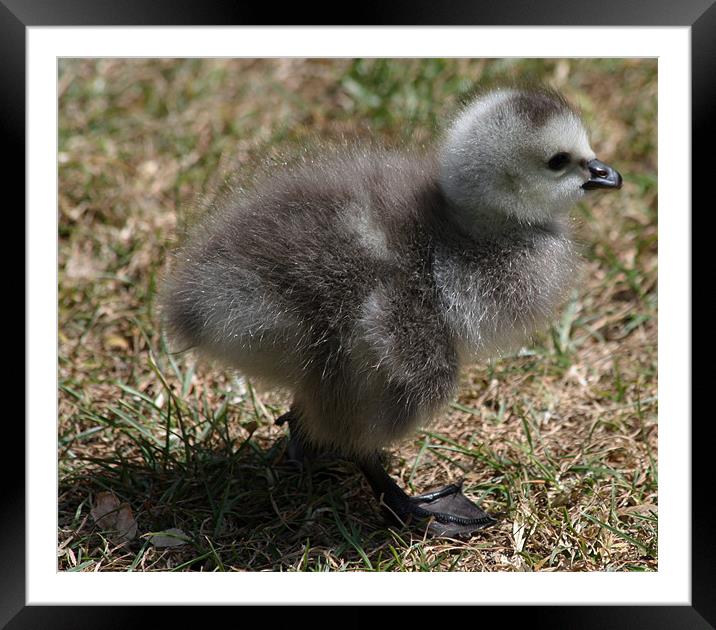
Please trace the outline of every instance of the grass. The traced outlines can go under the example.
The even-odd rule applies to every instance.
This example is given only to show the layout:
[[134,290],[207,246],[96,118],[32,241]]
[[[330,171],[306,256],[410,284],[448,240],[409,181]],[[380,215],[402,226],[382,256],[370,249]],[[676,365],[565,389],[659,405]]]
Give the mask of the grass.
[[[69,571],[653,571],[657,569],[657,309],[656,60],[216,60],[61,60],[59,68],[59,483],[58,568]],[[553,84],[582,107],[598,156],[616,165],[626,178],[619,194],[595,196],[576,210],[587,261],[585,277],[552,326],[516,355],[471,367],[463,375],[459,397],[435,424],[390,451],[389,470],[402,483],[419,492],[464,477],[466,492],[502,520],[469,541],[435,539],[385,525],[359,471],[348,462],[320,462],[309,475],[285,463],[285,431],[273,424],[288,402],[280,392],[259,393],[234,373],[170,352],[162,338],[156,310],[156,291],[170,251],[196,215],[208,208],[236,171],[244,173],[318,137],[357,136],[394,144],[427,144],[437,136],[441,122],[480,85],[535,78]],[[97,526],[90,512],[99,492],[111,492],[132,510],[140,535],[127,543]],[[181,546],[157,547],[148,534],[179,528],[189,541]]]

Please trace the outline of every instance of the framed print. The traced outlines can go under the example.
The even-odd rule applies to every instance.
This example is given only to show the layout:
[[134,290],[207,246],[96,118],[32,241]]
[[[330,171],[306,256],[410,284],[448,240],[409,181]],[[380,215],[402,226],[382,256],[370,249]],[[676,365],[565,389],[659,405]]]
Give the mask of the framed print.
[[[26,389],[25,482],[14,463],[6,477],[2,622],[11,627],[119,627],[146,617],[135,605],[162,604],[163,615],[201,615],[186,604],[360,605],[352,621],[366,624],[377,613],[370,605],[510,605],[531,624],[590,627],[712,627],[716,622],[708,498],[704,422],[691,422],[691,198],[707,178],[708,161],[698,157],[713,117],[716,10],[708,0],[680,5],[565,7],[556,4],[460,7],[392,6],[376,16],[358,15],[355,26],[335,26],[300,15],[295,26],[270,26],[261,10],[228,10],[219,3],[108,7],[100,3],[61,2],[51,6],[2,0],[6,101],[2,108],[7,140],[18,145],[10,168],[26,173]],[[394,450],[386,469],[415,495],[464,477],[465,489],[498,523],[467,542],[456,535],[443,544],[386,524],[352,463],[317,464],[312,476],[287,464],[297,451],[281,424],[291,401],[265,393],[248,380],[190,358],[159,332],[159,304],[175,245],[234,194],[246,195],[267,171],[263,198],[279,193],[279,170],[310,161],[332,141],[389,144],[390,150],[432,146],[449,117],[507,82],[522,84],[536,79],[559,91],[585,119],[592,141],[581,168],[598,161],[600,187],[620,188],[624,175],[620,204],[604,190],[578,206],[590,279],[566,296],[551,326],[501,360],[461,376],[459,394],[447,407],[447,423],[420,432],[401,457]],[[364,167],[358,158],[340,172],[324,171],[315,198]],[[385,246],[361,217],[350,224],[373,254]],[[295,220],[284,238],[274,232],[277,244],[299,239]]]

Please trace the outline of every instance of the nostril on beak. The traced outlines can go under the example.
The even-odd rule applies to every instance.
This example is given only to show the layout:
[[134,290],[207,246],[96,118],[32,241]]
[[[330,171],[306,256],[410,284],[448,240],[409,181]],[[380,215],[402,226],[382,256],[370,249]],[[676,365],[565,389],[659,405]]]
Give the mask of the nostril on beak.
[[590,175],[590,179],[581,187],[585,189],[602,188],[608,188],[617,189],[621,188],[622,182],[622,177],[617,171],[608,165],[596,159],[593,159],[585,163]]

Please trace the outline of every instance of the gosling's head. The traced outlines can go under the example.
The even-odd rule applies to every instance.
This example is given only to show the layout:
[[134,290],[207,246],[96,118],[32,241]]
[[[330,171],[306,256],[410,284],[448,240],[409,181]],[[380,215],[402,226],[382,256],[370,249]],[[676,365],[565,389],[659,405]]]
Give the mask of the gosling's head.
[[622,178],[617,171],[596,159],[583,124],[575,110],[557,93],[547,90],[502,89],[490,92],[478,98],[465,108],[447,132],[440,149],[440,184],[448,199],[459,209],[463,219],[507,216],[526,224],[542,223],[567,212],[588,190],[598,188],[621,188]]

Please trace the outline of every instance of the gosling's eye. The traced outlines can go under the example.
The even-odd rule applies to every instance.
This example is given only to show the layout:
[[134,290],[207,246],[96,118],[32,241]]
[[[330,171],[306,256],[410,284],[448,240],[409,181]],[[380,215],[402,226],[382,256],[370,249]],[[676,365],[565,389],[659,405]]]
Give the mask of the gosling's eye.
[[547,165],[551,170],[558,171],[563,169],[570,161],[570,154],[565,152],[561,152],[556,154],[548,161]]

